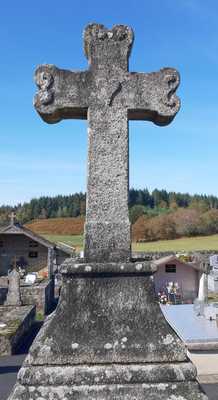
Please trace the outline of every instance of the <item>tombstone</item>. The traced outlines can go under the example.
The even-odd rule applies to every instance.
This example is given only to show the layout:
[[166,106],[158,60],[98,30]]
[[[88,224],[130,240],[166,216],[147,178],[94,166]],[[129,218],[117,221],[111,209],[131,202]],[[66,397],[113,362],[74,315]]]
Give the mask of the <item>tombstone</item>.
[[22,304],[21,300],[20,285],[20,277],[19,273],[16,268],[16,260],[15,263],[13,270],[9,273],[9,280],[7,297],[5,302],[4,305],[9,306],[21,306]]
[[13,210],[10,215],[10,225],[13,226],[15,224],[16,220],[16,214]]
[[202,272],[200,276],[199,282],[198,299],[200,301],[204,303],[204,304],[208,303],[208,274]]
[[209,257],[210,265],[212,267],[212,271],[218,274],[218,256],[217,254],[213,254],[213,255]]
[[154,266],[148,262],[131,260],[131,243],[128,213],[128,119],[148,120],[160,125],[166,125],[171,122],[179,109],[180,103],[175,93],[179,83],[179,76],[175,69],[166,68],[154,73],[132,73],[128,71],[128,61],[133,41],[133,33],[130,27],[119,25],[108,31],[103,25],[93,24],[85,28],[84,39],[85,53],[91,67],[85,72],[76,72],[61,70],[52,65],[40,66],[36,72],[36,80],[39,90],[35,98],[35,106],[42,119],[51,124],[67,118],[88,118],[89,128],[87,206],[85,233],[85,251],[83,260],[66,260],[62,267],[63,284],[57,309],[46,321],[31,348],[30,352],[19,373],[18,381],[9,400],[53,399],[140,400],[145,399],[156,400],[204,400],[208,398],[201,392],[196,379],[196,369],[187,358],[185,347],[164,318],[155,295],[153,280]]

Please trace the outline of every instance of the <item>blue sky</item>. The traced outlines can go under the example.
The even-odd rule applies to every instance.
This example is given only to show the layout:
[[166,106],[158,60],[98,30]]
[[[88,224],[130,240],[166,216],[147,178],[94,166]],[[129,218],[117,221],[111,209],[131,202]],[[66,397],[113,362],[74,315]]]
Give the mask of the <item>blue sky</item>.
[[182,108],[172,124],[166,127],[157,127],[149,122],[130,122],[130,185],[139,188],[148,187],[150,191],[155,188],[194,193],[218,194],[217,178],[218,170],[218,35],[218,4],[216,0],[151,0],[126,1],[112,0],[108,2],[95,0],[76,2],[68,0],[7,1],[3,0],[1,4],[0,19],[0,116],[0,204],[14,204],[44,195],[66,194],[85,190],[86,185],[87,121],[68,120],[51,126],[43,122],[33,108],[32,99],[36,91],[33,79],[34,68],[41,63],[50,63],[62,68],[79,70],[87,68],[87,62],[83,52],[82,31],[89,22],[104,23],[108,28],[115,24],[127,24],[133,27],[135,34],[135,40],[130,62],[130,70],[140,72],[152,72],[168,66],[177,68],[181,75],[181,83],[178,93],[182,102]]

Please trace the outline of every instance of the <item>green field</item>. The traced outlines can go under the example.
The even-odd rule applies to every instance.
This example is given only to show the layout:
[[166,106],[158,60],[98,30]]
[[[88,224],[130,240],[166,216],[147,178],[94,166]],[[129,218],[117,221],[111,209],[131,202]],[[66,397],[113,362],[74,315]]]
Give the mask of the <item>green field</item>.
[[83,246],[83,236],[81,235],[47,235],[43,234],[42,236],[43,236],[47,239],[53,242],[58,243],[58,242],[61,243],[61,242],[71,246],[76,247],[76,249],[81,250]]
[[140,243],[133,243],[133,250],[136,251],[154,252],[157,251],[179,251],[181,252],[203,250],[218,250],[218,235],[213,235],[209,236],[203,236],[187,238],[183,238],[172,240],[163,240],[154,242]]
[[[133,243],[132,248],[135,251],[155,252],[156,251],[177,251],[184,252],[188,251],[207,250],[218,250],[218,234],[216,235],[195,237],[189,238],[184,238],[172,240],[165,240],[153,242],[141,243]],[[83,236],[57,235],[43,235],[48,239],[56,243],[61,242],[65,243],[74,247],[78,250],[81,250],[83,246]]]

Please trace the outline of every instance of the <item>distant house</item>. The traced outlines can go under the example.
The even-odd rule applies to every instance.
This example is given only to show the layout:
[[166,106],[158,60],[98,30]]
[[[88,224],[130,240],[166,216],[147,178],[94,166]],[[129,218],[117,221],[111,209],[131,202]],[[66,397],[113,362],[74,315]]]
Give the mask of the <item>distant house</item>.
[[54,267],[58,266],[68,257],[72,256],[74,249],[69,246],[66,246],[62,244],[58,245],[33,232],[16,222],[12,219],[11,223],[7,227],[0,229],[0,276],[7,275],[14,262],[14,257],[16,257],[17,265],[24,269],[27,272],[37,272],[41,270],[48,270],[48,277],[51,278],[53,274]]
[[155,290],[157,294],[161,292],[168,292],[168,288],[173,286],[178,297],[184,302],[191,302],[198,297],[200,280],[203,278],[204,272],[207,272],[206,266],[202,266],[200,262],[192,262],[184,261],[179,258],[175,255],[170,255],[153,261],[154,265],[157,267],[157,271],[154,275]]
[[37,234],[15,222],[13,217],[9,226],[0,229],[0,305],[4,303],[7,294],[8,286],[8,280],[7,276],[9,271],[15,264],[23,271],[25,275],[30,272],[35,272],[39,275],[37,280],[32,284],[25,283],[25,278],[21,280],[21,296],[22,304],[27,305],[36,304],[37,310],[45,314],[51,310],[54,303],[54,273],[62,262],[73,255],[74,249],[63,244],[57,245],[49,241]]

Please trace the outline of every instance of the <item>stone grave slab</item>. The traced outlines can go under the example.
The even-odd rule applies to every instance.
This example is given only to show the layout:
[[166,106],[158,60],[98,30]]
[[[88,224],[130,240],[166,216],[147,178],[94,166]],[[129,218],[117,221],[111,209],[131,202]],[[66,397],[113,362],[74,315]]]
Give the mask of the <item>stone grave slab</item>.
[[186,345],[189,350],[218,350],[218,322],[215,320],[209,320],[202,316],[197,316],[192,305],[183,304],[185,305],[169,306],[160,306],[168,322],[176,332]]
[[177,306],[173,306],[161,307],[164,314],[168,322],[185,344],[188,351],[188,356],[197,368],[198,378],[201,382],[202,376],[218,376],[218,321],[214,320],[210,321],[203,316],[197,316],[192,305],[179,305]]
[[35,319],[35,306],[0,306],[0,355],[9,355],[14,354],[17,346],[21,340],[23,335],[27,333]]

